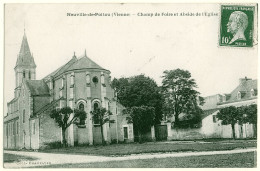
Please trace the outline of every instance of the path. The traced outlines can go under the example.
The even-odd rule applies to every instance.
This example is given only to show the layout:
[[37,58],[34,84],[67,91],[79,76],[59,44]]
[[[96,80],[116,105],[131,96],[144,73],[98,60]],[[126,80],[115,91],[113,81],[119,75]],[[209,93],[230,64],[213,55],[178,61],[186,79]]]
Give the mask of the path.
[[239,149],[224,151],[215,151],[195,152],[191,152],[165,153],[143,154],[130,155],[126,156],[118,157],[94,156],[89,155],[85,155],[63,154],[59,154],[47,153],[35,152],[13,151],[4,151],[4,153],[14,154],[19,155],[28,156],[38,158],[37,160],[31,161],[22,161],[14,163],[5,163],[4,166],[6,168],[13,168],[30,167],[48,165],[59,164],[63,164],[90,163],[101,162],[112,161],[133,160],[142,159],[163,158],[172,157],[176,157],[197,156],[209,155],[222,154],[230,154],[239,153],[252,152],[256,152],[256,148],[248,148],[246,149]]

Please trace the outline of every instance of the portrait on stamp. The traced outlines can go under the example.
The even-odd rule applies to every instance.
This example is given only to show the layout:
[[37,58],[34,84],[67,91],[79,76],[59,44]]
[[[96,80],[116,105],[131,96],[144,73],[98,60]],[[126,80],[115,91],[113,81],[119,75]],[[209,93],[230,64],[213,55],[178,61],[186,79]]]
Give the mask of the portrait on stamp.
[[220,33],[220,41],[219,39],[220,46],[227,46],[246,47],[252,47],[253,45],[253,36],[254,14],[254,7],[246,6],[221,6],[221,12]]
[[244,36],[244,31],[245,31],[248,25],[248,19],[247,15],[243,12],[239,11],[235,11],[230,15],[228,24],[227,25],[227,32],[230,32],[233,36],[233,37],[229,43],[229,44],[233,44],[237,41],[246,41],[245,34]]

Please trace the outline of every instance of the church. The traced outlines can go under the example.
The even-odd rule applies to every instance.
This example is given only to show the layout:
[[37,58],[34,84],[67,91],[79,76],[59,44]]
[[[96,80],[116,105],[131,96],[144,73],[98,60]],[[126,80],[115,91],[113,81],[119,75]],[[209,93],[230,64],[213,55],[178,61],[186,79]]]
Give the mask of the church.
[[82,56],[78,57],[74,54],[69,61],[51,73],[40,80],[36,80],[36,66],[33,55],[31,54],[26,34],[24,34],[20,50],[14,70],[15,72],[15,83],[14,98],[7,104],[8,112],[4,119],[4,149],[38,149],[45,148],[51,144],[61,142],[62,138],[62,133],[61,129],[50,116],[51,110],[68,106],[73,109],[77,109],[84,110],[87,115],[86,120],[79,125],[73,124],[66,130],[66,137],[69,146],[74,146],[82,144],[91,145],[99,144],[102,142],[101,127],[99,123],[95,123],[91,115],[91,111],[95,108],[100,107],[104,107],[112,113],[109,117],[109,121],[103,125],[103,133],[104,139],[107,143],[116,142],[133,142],[134,138],[133,131],[133,124],[127,122],[126,116],[122,114],[123,106],[118,103],[114,90],[111,86],[111,80],[110,71],[101,67],[89,58],[86,53]]

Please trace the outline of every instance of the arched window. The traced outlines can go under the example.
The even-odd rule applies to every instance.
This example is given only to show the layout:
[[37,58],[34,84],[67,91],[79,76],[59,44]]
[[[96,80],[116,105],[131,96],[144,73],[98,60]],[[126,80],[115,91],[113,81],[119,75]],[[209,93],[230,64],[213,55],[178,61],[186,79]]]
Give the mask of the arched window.
[[29,70],[29,81],[31,78],[31,72]]
[[89,84],[90,84],[90,77],[89,73],[87,73],[86,78],[86,83]]
[[[81,114],[81,116],[79,116],[78,120],[79,118],[78,122],[79,120],[78,126],[82,128],[85,128],[85,116],[84,118]],[[81,102],[78,106],[78,108],[80,111],[84,111],[84,104],[82,103]]]
[[[100,119],[99,115],[93,115],[93,120],[95,125],[99,125],[100,123]],[[94,111],[98,109],[99,107],[99,103],[98,102],[94,102],[93,106],[94,110]]]
[[74,75],[75,77],[74,73],[71,73],[70,80],[70,85],[73,86],[74,86]]
[[64,88],[65,77],[63,76],[61,80],[61,88]]
[[84,104],[80,103],[82,104],[79,104],[79,110],[84,111]]
[[23,71],[23,78],[25,78],[25,71]]
[[103,72],[101,72],[101,84],[105,84],[105,78]]
[[98,109],[99,108],[99,104],[100,103],[96,102],[94,104],[94,110]]

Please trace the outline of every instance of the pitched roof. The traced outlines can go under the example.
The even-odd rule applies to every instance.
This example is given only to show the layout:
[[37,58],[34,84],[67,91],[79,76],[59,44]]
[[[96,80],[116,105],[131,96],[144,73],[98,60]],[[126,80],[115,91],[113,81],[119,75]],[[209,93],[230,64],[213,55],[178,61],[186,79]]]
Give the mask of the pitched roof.
[[[257,98],[257,80],[247,79],[239,79],[242,80],[239,85],[229,94],[225,94],[223,95],[218,94],[210,96],[208,96],[204,98],[205,102],[206,103],[202,106],[201,107],[204,111],[212,109],[219,108],[218,104],[219,105],[236,102],[241,101],[243,101]],[[239,91],[241,94],[241,99],[238,99],[237,95]],[[255,96],[252,96],[251,93],[252,88],[254,90]],[[223,96],[226,96],[226,101],[223,101],[222,103]]]
[[77,60],[78,59],[74,56],[71,60],[61,67],[58,71],[58,73],[57,71],[54,75],[54,77],[58,76],[63,73],[67,71],[70,66],[74,64]]
[[30,91],[31,95],[35,96],[38,95],[50,95],[49,93],[49,89],[46,83],[42,80],[28,80],[27,79],[26,84],[28,87]]
[[33,56],[31,54],[29,46],[25,32],[24,34],[20,50],[17,60],[16,64],[16,68],[18,66],[23,66],[36,67]]
[[60,99],[53,101],[40,108],[40,109],[34,112],[34,117],[36,113],[37,114],[40,114],[46,111],[47,110],[51,109],[51,107],[55,106],[55,105],[59,100]]
[[45,77],[42,79],[45,79],[49,77],[54,77],[58,76],[67,70],[69,66],[70,66],[77,61],[77,59],[74,55],[73,58],[65,64],[60,67],[56,70]]
[[46,111],[52,109],[54,107],[56,106],[54,105],[58,104],[56,103],[62,99],[58,99],[56,100],[55,100],[47,104],[41,108],[37,111],[34,112],[34,117],[35,116],[37,116],[35,114],[41,114]]
[[85,55],[85,56],[82,57],[78,59],[74,55],[73,58],[65,64],[63,65],[59,68],[50,74],[43,78],[43,79],[47,79],[47,78],[52,76],[53,77],[57,77],[65,72],[74,70],[87,69],[96,69],[109,71],[100,66]]
[[86,69],[97,69],[106,70],[100,66],[96,63],[86,56],[85,56],[81,58],[80,58],[67,69],[67,71],[71,70]]
[[43,78],[43,80],[48,79],[48,78],[53,76],[65,65],[63,65],[57,69]]
[[[231,102],[233,102],[239,100],[245,100],[251,98],[251,91],[252,89],[257,90],[257,80],[253,80],[249,79],[251,80],[246,80],[241,82],[230,94],[230,98],[228,99],[227,99],[226,103]],[[237,96],[238,92],[240,92],[244,94],[241,97],[241,99],[238,99]]]

